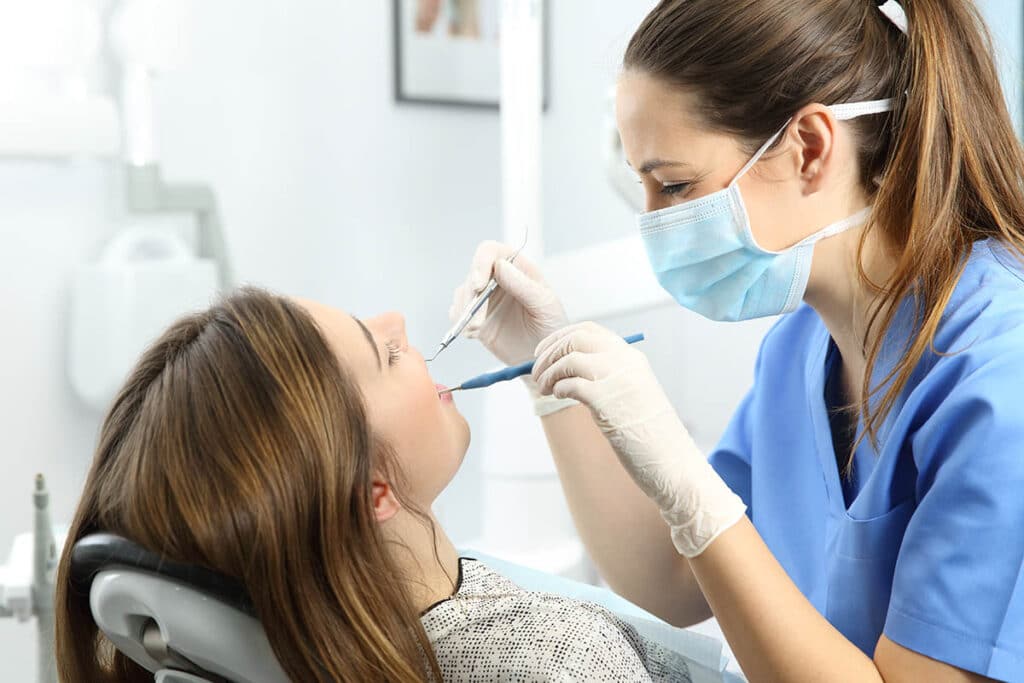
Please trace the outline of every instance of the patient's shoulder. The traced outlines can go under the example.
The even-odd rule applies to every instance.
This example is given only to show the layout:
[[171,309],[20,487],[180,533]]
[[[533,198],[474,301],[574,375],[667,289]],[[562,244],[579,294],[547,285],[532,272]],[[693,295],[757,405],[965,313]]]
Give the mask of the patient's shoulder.
[[496,680],[512,675],[532,680],[689,680],[685,661],[640,637],[633,628],[602,607],[552,594],[527,591],[480,562],[463,560],[460,583],[453,597],[436,605],[422,617],[445,678],[452,680]]

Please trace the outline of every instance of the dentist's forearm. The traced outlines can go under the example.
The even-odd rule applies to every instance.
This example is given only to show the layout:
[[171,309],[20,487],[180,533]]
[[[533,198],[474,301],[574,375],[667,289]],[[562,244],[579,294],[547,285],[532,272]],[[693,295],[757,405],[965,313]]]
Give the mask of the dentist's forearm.
[[883,680],[873,661],[848,640],[818,612],[798,589],[772,554],[748,519],[744,517],[721,535],[699,556],[690,560],[691,567],[743,671],[751,683],[766,681],[791,683],[840,681],[879,683]]
[[711,612],[693,576],[687,560],[677,552],[671,541],[667,526],[656,506],[636,485],[622,466],[606,438],[594,423],[587,408],[578,405],[547,416],[542,421],[576,528],[603,577],[616,592],[668,622],[678,626],[693,625],[711,616]]

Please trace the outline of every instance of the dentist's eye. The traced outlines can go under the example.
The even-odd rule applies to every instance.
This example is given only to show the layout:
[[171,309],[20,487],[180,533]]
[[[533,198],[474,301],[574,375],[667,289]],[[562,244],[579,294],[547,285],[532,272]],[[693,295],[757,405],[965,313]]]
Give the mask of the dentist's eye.
[[389,355],[389,366],[393,366],[397,363],[401,356],[401,351],[399,347],[392,342],[387,342],[385,345]]
[[678,184],[664,185],[661,190],[661,194],[666,195],[674,195],[684,193],[691,187],[691,183],[676,183]]

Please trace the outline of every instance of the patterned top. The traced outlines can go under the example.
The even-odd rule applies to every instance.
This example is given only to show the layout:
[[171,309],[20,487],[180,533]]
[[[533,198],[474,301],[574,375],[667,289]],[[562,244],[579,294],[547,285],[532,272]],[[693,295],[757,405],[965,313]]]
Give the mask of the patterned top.
[[445,681],[507,681],[512,682],[621,681],[691,682],[690,671],[684,657],[639,635],[635,629],[601,606],[552,594],[527,591],[477,560],[461,557],[458,584],[454,595],[426,609],[421,619],[433,647]]

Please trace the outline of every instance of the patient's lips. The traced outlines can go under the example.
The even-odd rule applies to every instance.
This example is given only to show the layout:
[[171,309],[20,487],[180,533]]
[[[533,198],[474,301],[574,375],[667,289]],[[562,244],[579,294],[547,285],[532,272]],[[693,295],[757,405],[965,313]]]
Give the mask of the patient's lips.
[[440,393],[441,392],[445,391],[449,388],[441,384],[435,384],[435,387],[439,393],[439,397],[442,402],[453,403],[453,398],[451,393]]

